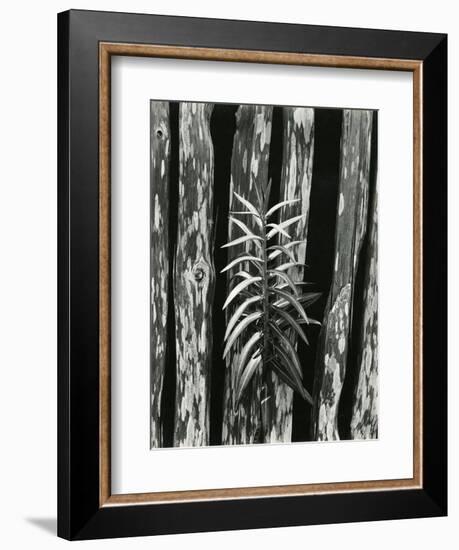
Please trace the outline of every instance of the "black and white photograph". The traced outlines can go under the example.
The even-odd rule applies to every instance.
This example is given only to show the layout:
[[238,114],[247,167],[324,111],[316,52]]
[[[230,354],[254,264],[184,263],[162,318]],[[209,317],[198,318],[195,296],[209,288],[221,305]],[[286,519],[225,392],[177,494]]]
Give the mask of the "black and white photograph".
[[378,110],[292,106],[182,102],[151,99],[150,104],[150,262],[151,293],[150,322],[150,448],[277,443],[378,439],[378,197],[377,192]]
[[314,548],[321,550],[447,550],[457,545],[459,514],[459,401],[453,390],[459,387],[459,291],[459,125],[459,23],[453,1],[407,3],[386,0],[381,9],[360,0],[341,2],[170,0],[166,2],[80,1],[71,7],[63,0],[40,3],[27,0],[2,5],[2,143],[0,219],[1,251],[0,344],[1,390],[0,547],[6,550],[66,550],[69,541],[87,541],[87,550],[268,550]]

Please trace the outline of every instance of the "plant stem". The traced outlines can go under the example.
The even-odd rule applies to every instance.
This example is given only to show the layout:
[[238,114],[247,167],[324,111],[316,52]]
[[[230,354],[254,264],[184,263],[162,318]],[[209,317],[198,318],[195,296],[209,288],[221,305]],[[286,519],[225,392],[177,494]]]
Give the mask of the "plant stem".
[[[267,400],[267,388],[265,380],[265,372],[268,358],[269,332],[268,318],[269,312],[268,276],[267,238],[266,215],[266,209],[265,205],[267,201],[265,197],[263,197],[262,228],[263,239],[262,248],[262,254],[263,266],[262,270],[263,292],[263,340],[262,363],[261,379],[262,387],[264,390],[264,399]],[[263,442],[264,438],[263,433],[263,410],[266,405],[262,404],[260,412],[261,436]]]
[[262,227],[263,234],[262,253],[263,265],[262,271],[263,291],[263,348],[262,363],[265,367],[267,357],[268,345],[268,318],[269,306],[268,283],[268,272],[267,265],[268,261],[267,257],[266,224],[266,219],[264,211],[262,220],[263,228]]

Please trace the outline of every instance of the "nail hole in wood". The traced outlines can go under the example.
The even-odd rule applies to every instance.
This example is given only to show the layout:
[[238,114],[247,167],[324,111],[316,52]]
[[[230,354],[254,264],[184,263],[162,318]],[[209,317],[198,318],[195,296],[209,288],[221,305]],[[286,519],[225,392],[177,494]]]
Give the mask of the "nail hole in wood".
[[158,139],[161,139],[163,137],[163,133],[162,130],[158,129],[156,132],[156,135]]

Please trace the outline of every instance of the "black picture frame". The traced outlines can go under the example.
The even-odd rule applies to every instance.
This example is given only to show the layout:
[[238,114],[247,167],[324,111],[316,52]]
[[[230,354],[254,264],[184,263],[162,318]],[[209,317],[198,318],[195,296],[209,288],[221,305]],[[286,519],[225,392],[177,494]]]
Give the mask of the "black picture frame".
[[[71,10],[58,14],[58,535],[71,540],[345,522],[442,516],[447,514],[447,35],[439,34],[223,20]],[[307,495],[109,506],[100,506],[99,276],[99,46],[101,42],[148,44],[211,48],[284,52],[370,58],[416,60],[422,62],[422,161],[423,177],[422,218],[422,381],[422,488]]]

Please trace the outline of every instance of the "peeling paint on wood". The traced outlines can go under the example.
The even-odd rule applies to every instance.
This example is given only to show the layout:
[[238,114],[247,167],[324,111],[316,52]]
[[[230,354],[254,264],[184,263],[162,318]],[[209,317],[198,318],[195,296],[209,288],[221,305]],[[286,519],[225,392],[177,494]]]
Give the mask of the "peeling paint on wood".
[[169,215],[169,184],[170,138],[169,106],[167,102],[151,101],[150,106],[150,151],[151,155],[150,184],[150,239],[151,319],[150,378],[151,398],[150,448],[161,447],[163,443],[161,409],[161,401],[164,378],[166,354],[167,332],[168,292],[169,257],[169,233],[168,229]]
[[[241,105],[238,109],[236,116],[236,132],[234,137],[231,167],[230,198],[230,209],[240,210],[241,204],[234,204],[234,191],[245,197],[253,204],[257,204],[256,186],[266,183],[268,176],[269,149],[271,140],[272,108],[267,106]],[[260,373],[256,374],[251,383],[250,389],[242,399],[237,411],[234,410],[234,369],[237,364],[240,347],[234,346],[227,357],[226,363],[223,412],[222,444],[226,445],[258,442],[262,442],[261,429],[261,388]],[[246,244],[239,247],[232,247],[228,253],[228,262],[238,254],[248,248]],[[228,242],[240,235],[239,229],[234,227],[230,222],[228,232]],[[236,303],[228,308],[227,315],[227,321],[232,314]],[[253,221],[248,217],[245,221],[251,229]],[[249,271],[253,269],[250,265],[246,265],[244,270]],[[228,281],[233,273],[229,272]],[[242,339],[239,345],[243,345]]]
[[362,330],[360,342],[361,348],[359,375],[355,391],[350,433],[352,439],[378,439],[378,241],[377,189],[373,196],[371,214],[368,231],[369,231],[368,246],[364,271],[365,282],[364,297],[364,309]]
[[215,273],[213,261],[213,200],[214,156],[210,130],[210,121],[213,105],[201,103],[181,103],[179,114],[180,151],[179,156],[179,192],[177,246],[175,257],[174,284],[177,366],[174,446],[204,446],[209,444],[210,383],[212,355],[212,309],[215,281]]
[[373,112],[364,110],[343,110],[343,117],[341,143],[341,166],[335,238],[335,267],[317,350],[314,390],[314,403],[312,417],[312,435],[314,440],[334,440],[339,439],[337,424],[339,401],[345,374],[352,317],[352,303],[354,286],[363,239],[365,235],[368,204],[372,122]]
[[[305,240],[304,244],[296,248],[298,262],[305,263],[306,257],[306,244],[308,224],[314,148],[314,108],[305,108],[283,107],[283,161],[280,186],[280,196],[279,201],[297,199],[301,201],[281,209],[278,222],[297,215],[303,214],[304,218],[294,225],[289,231],[292,241]],[[281,381],[274,372],[270,371],[266,376],[267,394],[268,398],[263,409],[264,435],[264,441],[269,443],[284,442],[291,442],[292,430],[293,391],[288,385]],[[288,269],[288,273],[293,281],[303,281],[304,273],[303,265]],[[291,339],[296,347],[297,335],[291,334]],[[281,237],[282,245],[288,241],[285,237]],[[282,258],[281,263],[286,260]]]

